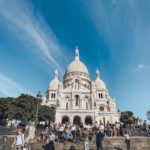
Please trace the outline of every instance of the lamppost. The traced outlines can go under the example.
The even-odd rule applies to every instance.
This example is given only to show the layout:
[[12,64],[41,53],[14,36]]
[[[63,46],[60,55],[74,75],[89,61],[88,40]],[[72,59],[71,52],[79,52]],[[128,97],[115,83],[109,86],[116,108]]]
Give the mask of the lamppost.
[[95,122],[95,111],[96,105],[96,101],[94,99],[94,124]]
[[118,110],[119,120],[117,121],[120,121],[121,116],[121,112],[119,108]]
[[39,104],[40,101],[42,96],[40,91],[39,90],[36,96],[37,98],[37,103],[36,114],[35,125],[37,125],[38,121],[38,116]]

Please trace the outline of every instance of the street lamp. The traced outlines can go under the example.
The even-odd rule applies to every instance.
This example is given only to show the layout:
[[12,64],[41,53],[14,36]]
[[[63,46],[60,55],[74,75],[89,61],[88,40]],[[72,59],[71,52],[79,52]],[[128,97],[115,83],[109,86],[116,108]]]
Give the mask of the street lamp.
[[118,110],[119,120],[120,121],[121,116],[121,112],[119,108]]
[[39,107],[39,103],[41,100],[41,98],[42,96],[40,91],[39,90],[36,96],[37,98],[37,103],[36,114],[35,125],[37,125],[38,121],[38,113]]
[[95,111],[96,105],[96,101],[94,101],[94,124],[95,122]]

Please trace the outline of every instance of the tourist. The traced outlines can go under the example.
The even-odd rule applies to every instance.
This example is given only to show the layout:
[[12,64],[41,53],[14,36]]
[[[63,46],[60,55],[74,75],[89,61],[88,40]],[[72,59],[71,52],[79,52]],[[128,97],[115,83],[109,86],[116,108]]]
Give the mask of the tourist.
[[62,141],[64,129],[64,126],[62,125],[60,125],[58,133],[58,142]]
[[117,122],[115,123],[116,135],[116,136],[120,136],[120,124],[121,123]]
[[55,150],[54,140],[53,142],[53,140],[49,140],[49,143],[44,146],[44,149],[47,150]]
[[71,150],[75,150],[75,146],[72,146],[68,149]]
[[104,134],[100,128],[98,128],[98,130],[96,134],[96,142],[97,150],[103,150],[103,146],[102,142],[104,137]]
[[56,138],[54,133],[52,131],[49,136],[49,138],[50,140],[55,141],[55,137]]
[[105,130],[103,123],[100,123],[100,126],[99,126],[101,130],[102,133],[104,133],[104,128]]
[[69,133],[69,132],[67,125],[64,130],[63,136],[64,140],[65,145],[66,144],[68,139]]
[[76,134],[76,126],[73,124],[71,128],[71,133],[73,137],[73,142],[75,142]]
[[81,130],[78,126],[76,132],[76,142],[79,143],[81,139]]
[[22,150],[31,150],[29,144],[25,143]]
[[89,150],[89,131],[88,133],[87,128],[84,128],[83,134],[84,144],[84,150]]
[[150,136],[150,125],[147,125],[146,130],[148,136]]
[[21,150],[21,149],[24,144],[24,135],[21,131],[21,129],[17,129],[17,131],[15,139],[13,145],[15,144],[16,150]]
[[128,150],[130,150],[130,141],[129,132],[128,134],[127,130],[125,130],[124,137],[125,137],[125,141],[127,149]]
[[[56,147],[54,147],[55,136],[54,132],[51,132],[47,139],[46,138],[46,143],[47,143],[44,147],[46,150],[51,150],[52,148],[52,150]],[[51,149],[50,149],[50,148],[51,148]]]
[[44,133],[42,132],[41,131],[39,139],[40,143],[44,143]]

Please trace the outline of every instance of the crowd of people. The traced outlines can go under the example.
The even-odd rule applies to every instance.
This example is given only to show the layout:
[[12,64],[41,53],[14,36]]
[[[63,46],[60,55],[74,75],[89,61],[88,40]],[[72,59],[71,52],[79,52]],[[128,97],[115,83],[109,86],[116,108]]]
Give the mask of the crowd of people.
[[103,123],[99,123],[97,122],[94,124],[82,124],[82,123],[78,125],[66,123],[61,124],[59,123],[55,123],[51,122],[49,126],[47,126],[44,131],[40,133],[40,137],[41,136],[43,140],[42,141],[48,136],[46,135],[54,135],[56,140],[58,141],[58,142],[63,140],[66,144],[67,141],[72,139],[73,142],[77,142],[77,143],[81,142],[83,137],[82,135],[83,131],[86,128],[88,130],[89,134],[89,139],[92,140],[95,136],[96,131],[99,127],[105,136],[111,137],[118,136],[124,136],[126,130],[128,132],[130,136],[134,136],[136,130],[137,131],[142,131],[149,136],[150,132],[150,127],[145,125],[144,123],[139,125],[135,124],[125,124],[120,122],[116,122],[113,124],[112,124],[108,122],[105,126]]
[[[38,137],[39,142],[43,144],[45,149],[46,150],[55,150],[55,146],[54,142],[62,142],[66,145],[69,141],[70,142],[78,144],[83,144],[84,146],[84,150],[89,150],[90,144],[92,142],[96,144],[97,150],[103,150],[103,142],[104,137],[114,137],[121,136],[125,138],[125,142],[128,150],[130,149],[130,136],[133,136],[133,132],[136,128],[144,130],[147,134],[149,137],[150,131],[150,127],[148,126],[144,123],[139,125],[135,124],[124,124],[120,122],[116,122],[113,124],[109,123],[109,122],[105,125],[102,123],[95,122],[95,124],[81,124],[83,123],[77,124],[69,124],[68,122],[64,123],[57,123],[51,122],[49,126],[46,126],[37,134],[39,138]],[[30,148],[28,144],[24,142],[24,135],[20,129],[18,129],[14,143],[16,147],[16,150],[22,150],[20,149],[26,150],[30,150]],[[69,149],[71,150],[74,148],[72,147]]]
[[102,142],[104,137],[106,136],[111,137],[120,136],[125,137],[125,141],[128,149],[130,149],[130,138],[128,137],[132,136],[133,132],[133,131],[136,127],[139,128],[145,129],[146,133],[147,131],[147,127],[143,124],[137,127],[135,124],[124,124],[120,122],[116,122],[113,124],[112,124],[108,122],[105,126],[103,123],[99,123],[97,122],[94,124],[89,125],[85,124],[78,124],[78,125],[66,123],[61,124],[59,123],[55,123],[51,122],[49,126],[46,127],[43,131],[39,133],[39,140],[41,143],[45,143],[45,142],[49,141],[52,143],[49,145],[54,145],[54,142],[64,142],[64,144],[65,144],[70,141],[70,142],[77,143],[83,143],[84,145],[84,150],[88,150],[89,148],[89,142],[95,141],[97,148],[97,150],[101,150],[103,149]]
[[[48,143],[45,145],[45,149],[47,150],[52,149],[50,150],[54,150],[54,141],[60,142],[64,142],[64,144],[67,144],[67,142],[71,141],[74,143],[83,143],[84,147],[84,150],[89,150],[89,142],[95,139],[97,148],[97,150],[103,150],[102,141],[105,135],[104,131],[104,127],[101,123],[100,127],[98,124],[94,126],[79,124],[81,125],[72,125],[67,123],[65,124],[57,124],[51,123],[49,127],[46,127],[45,131],[40,133],[39,137],[39,141],[42,143]],[[71,150],[75,147],[71,147],[70,150]]]

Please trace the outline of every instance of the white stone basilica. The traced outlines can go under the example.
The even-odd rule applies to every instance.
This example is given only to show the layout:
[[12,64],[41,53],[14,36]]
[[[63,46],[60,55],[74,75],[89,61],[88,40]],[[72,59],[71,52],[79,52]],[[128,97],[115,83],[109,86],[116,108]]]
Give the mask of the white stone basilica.
[[42,105],[46,105],[50,107],[55,107],[56,109],[55,121],[61,123],[68,122],[77,124],[83,122],[81,123],[86,123],[86,124],[95,122],[95,121],[104,123],[105,125],[108,121],[111,123],[115,123],[113,122],[118,121],[118,118],[116,108],[116,102],[110,96],[106,87],[105,83],[101,80],[99,71],[97,69],[96,74],[96,80],[94,81],[91,80],[90,75],[86,66],[80,61],[79,56],[79,52],[78,48],[76,48],[75,53],[75,60],[70,63],[67,68],[63,77],[63,81],[62,82],[58,80],[58,74],[57,69],[54,73],[54,78],[50,83],[46,92],[46,97],[44,101],[43,99]]

